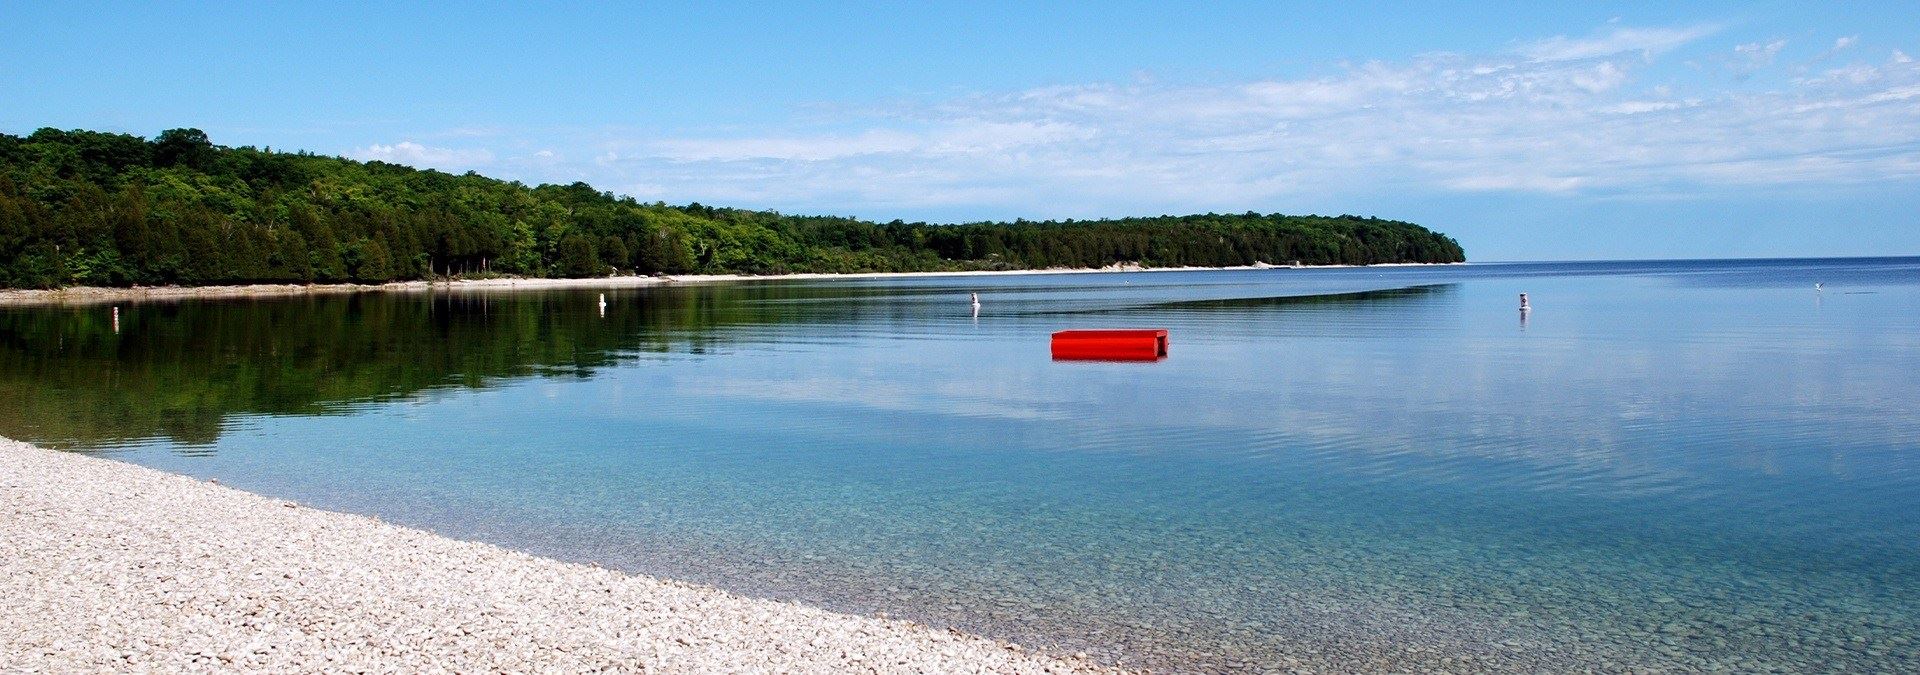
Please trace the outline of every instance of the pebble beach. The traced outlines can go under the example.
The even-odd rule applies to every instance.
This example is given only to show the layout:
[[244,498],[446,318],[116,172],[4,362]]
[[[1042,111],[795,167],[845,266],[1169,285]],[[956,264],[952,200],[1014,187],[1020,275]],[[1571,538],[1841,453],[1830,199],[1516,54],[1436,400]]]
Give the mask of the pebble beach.
[[324,511],[108,459],[63,453],[0,438],[0,649],[14,672],[235,670],[277,672],[557,672],[1110,672],[1083,660],[1034,654],[1014,645],[891,619],[840,614],[802,605],[741,597],[717,589],[545,559],[480,543],[459,541],[361,516]]

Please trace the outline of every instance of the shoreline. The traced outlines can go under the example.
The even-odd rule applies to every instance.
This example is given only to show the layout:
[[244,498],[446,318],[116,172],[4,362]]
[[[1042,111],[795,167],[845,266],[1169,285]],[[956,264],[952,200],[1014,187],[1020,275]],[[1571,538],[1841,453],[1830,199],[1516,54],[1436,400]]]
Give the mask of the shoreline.
[[434,281],[419,280],[372,284],[339,283],[321,284],[267,284],[131,287],[71,287],[59,289],[0,289],[0,306],[65,305],[91,305],[118,302],[169,301],[195,299],[248,299],[383,292],[400,293],[567,289],[576,288],[626,289],[669,285],[764,281],[1039,275],[1359,268],[1364,267],[1406,267],[1463,265],[1467,263],[1384,263],[1369,265],[1307,265],[1299,267],[1272,265],[1213,267],[1144,267],[1136,265],[1116,265],[1099,268],[1055,268],[1024,270],[991,270],[908,272],[838,273],[796,273],[776,275],[715,274],[711,275],[643,276],[634,275],[582,278],[506,278]]
[[739,672],[1121,672],[1076,658],[1060,659],[990,639],[931,628],[904,620],[836,613],[800,604],[738,596],[720,589],[543,558],[482,543],[461,541],[363,516],[317,509],[111,459],[55,451],[0,437],[0,551],[0,640],[12,668],[32,670],[366,670]]

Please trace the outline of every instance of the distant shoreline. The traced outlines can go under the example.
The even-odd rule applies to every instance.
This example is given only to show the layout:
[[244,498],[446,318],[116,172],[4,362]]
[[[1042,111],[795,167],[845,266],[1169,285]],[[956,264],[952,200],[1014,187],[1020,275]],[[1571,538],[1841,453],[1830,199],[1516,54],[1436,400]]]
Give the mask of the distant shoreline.
[[0,289],[0,306],[53,305],[85,305],[121,302],[165,301],[192,299],[238,299],[328,295],[380,292],[414,293],[440,291],[481,291],[571,289],[619,289],[669,285],[759,281],[1037,275],[1162,272],[1226,271],[1463,265],[1467,263],[1381,263],[1370,265],[1305,265],[1301,266],[1261,265],[1218,267],[1146,267],[1135,265],[1115,265],[1099,268],[1050,268],[1046,269],[852,273],[798,273],[775,275],[716,274],[712,275],[626,276],[576,278],[506,278],[436,281],[417,280],[376,284],[335,283],[321,284],[262,284],[187,286],[117,287],[71,287],[59,289]]

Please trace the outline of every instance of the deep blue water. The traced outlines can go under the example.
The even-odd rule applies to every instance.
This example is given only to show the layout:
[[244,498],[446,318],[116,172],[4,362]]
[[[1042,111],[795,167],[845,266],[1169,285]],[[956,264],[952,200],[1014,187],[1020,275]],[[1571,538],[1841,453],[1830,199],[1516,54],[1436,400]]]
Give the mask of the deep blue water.
[[[545,554],[859,612],[884,612],[1122,662],[1207,670],[1300,663],[1343,670],[1426,667],[1910,671],[1920,668],[1920,258],[1480,264],[1461,266],[838,280],[609,291],[603,317],[594,291],[396,296],[123,306],[123,331],[113,335],[101,308],[0,309],[0,392],[59,391],[0,418],[0,434],[204,477],[254,491]],[[1051,330],[1097,327],[1168,327],[1170,358],[1154,363],[1052,362]],[[253,342],[301,317],[332,312],[346,326],[315,341],[367,341],[365,360],[391,359],[376,376],[319,358],[287,363],[316,345]],[[193,401],[99,403],[136,372],[142,383]],[[967,293],[981,293],[983,312],[970,317]],[[171,418],[203,420],[185,432]]]

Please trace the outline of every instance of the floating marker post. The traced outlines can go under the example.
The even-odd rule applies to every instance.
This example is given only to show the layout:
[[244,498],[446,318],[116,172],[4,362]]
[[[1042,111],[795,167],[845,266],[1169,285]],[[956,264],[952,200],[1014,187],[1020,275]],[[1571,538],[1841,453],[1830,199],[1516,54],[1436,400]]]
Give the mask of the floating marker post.
[[1530,307],[1527,293],[1519,293],[1519,310],[1523,312],[1530,311]]
[[117,334],[120,332],[120,313],[119,308],[116,306],[111,308],[112,326],[113,332]]
[[1052,333],[1051,356],[1056,360],[1156,361],[1168,355],[1168,331],[1164,329],[1110,329],[1106,330],[1068,330]]

